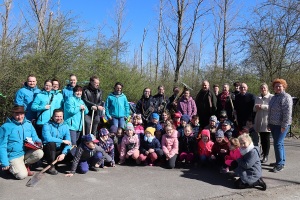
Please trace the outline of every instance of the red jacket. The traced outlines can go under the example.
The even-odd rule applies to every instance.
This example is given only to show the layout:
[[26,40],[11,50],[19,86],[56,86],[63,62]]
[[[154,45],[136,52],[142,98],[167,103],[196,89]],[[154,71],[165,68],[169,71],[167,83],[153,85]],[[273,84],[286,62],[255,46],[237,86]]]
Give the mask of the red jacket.
[[202,136],[204,135],[208,137],[208,141],[207,142],[203,142],[201,138],[201,140],[199,140],[198,145],[198,153],[200,156],[203,155],[209,157],[211,156],[212,147],[214,143],[210,139],[210,134],[202,132]]

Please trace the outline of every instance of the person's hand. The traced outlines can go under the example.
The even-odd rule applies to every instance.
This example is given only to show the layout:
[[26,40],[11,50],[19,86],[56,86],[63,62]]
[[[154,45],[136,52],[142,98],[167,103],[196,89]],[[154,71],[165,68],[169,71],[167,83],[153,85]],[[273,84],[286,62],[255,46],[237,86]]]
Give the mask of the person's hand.
[[213,155],[211,155],[211,159],[213,159],[213,160],[217,158]]
[[145,155],[148,155],[149,153],[149,151],[147,151],[146,150]]
[[223,153],[227,153],[227,150],[223,149],[220,149],[220,152]]
[[75,174],[71,173],[69,173],[64,176],[68,177],[71,177]]
[[261,104],[256,104],[255,107],[258,111],[259,110],[261,109]]
[[84,105],[80,105],[80,110],[85,110],[85,106]]
[[65,156],[65,154],[60,154],[57,158],[58,161],[60,161],[64,160]]
[[92,106],[91,109],[92,110],[97,110],[97,107],[96,106]]
[[67,145],[71,145],[71,141],[67,140],[62,140],[63,143]]
[[2,167],[2,169],[3,171],[8,170],[9,170],[10,166],[5,166],[7,167]]
[[154,151],[155,150],[150,148],[148,151],[149,153],[153,153]]
[[98,108],[97,106],[98,110],[102,111],[103,109],[104,111],[104,107],[102,106],[98,106]]
[[42,148],[43,146],[42,142],[35,142],[34,144],[39,147]]
[[46,104],[45,109],[49,110],[47,109],[50,109],[51,105],[47,105]]

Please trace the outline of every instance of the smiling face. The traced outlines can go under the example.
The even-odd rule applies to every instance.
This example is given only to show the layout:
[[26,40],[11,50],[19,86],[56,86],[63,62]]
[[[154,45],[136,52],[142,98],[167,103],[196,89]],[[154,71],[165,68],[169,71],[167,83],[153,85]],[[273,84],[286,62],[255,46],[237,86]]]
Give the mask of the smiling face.
[[240,146],[240,148],[245,149],[250,145],[250,143],[246,138],[242,138],[239,140]]
[[208,81],[204,81],[202,84],[202,88],[205,92],[206,91],[209,89],[209,82]]
[[22,123],[25,117],[25,113],[14,113],[16,112],[12,113],[12,117],[17,121],[20,123]]
[[52,90],[52,82],[46,82],[44,86],[45,91],[47,91],[48,92]]
[[116,85],[114,88],[115,93],[117,94],[121,94],[122,92],[122,86],[120,85]]
[[52,81],[52,89],[54,90],[58,90],[59,88],[59,82],[57,81]]
[[69,80],[71,86],[74,87],[76,86],[77,82],[77,77],[75,76],[71,76]]
[[53,116],[53,120],[57,123],[59,124],[63,122],[63,112],[59,111],[60,112],[55,112]]
[[27,85],[31,88],[32,88],[36,87],[37,83],[36,77],[35,77],[29,76],[31,77],[28,77],[27,81]]
[[189,99],[190,95],[190,90],[189,92],[188,90],[184,92],[184,97],[185,99]]
[[248,89],[248,86],[244,83],[242,83],[240,87],[240,93],[244,95],[244,93],[245,95]]
[[284,90],[284,86],[280,83],[276,83],[274,86],[274,92],[277,94],[279,94],[283,92]]

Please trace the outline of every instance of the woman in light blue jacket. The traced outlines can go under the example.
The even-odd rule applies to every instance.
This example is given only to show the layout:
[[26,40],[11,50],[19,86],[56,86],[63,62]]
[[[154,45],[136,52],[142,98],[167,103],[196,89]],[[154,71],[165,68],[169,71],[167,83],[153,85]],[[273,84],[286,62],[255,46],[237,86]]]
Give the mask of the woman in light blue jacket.
[[65,112],[64,119],[67,124],[68,124],[70,131],[72,145],[76,145],[83,127],[82,114],[84,111],[84,115],[88,114],[88,109],[85,104],[81,98],[83,90],[81,86],[76,85],[73,89],[73,96],[68,98],[65,103],[64,106],[64,114]]
[[129,104],[126,95],[122,93],[123,84],[119,82],[117,82],[114,87],[114,92],[110,93],[106,100],[105,107],[105,113],[107,117],[110,121],[111,125],[116,125],[114,126],[124,128],[125,126],[125,120],[129,117],[130,113],[129,108]]

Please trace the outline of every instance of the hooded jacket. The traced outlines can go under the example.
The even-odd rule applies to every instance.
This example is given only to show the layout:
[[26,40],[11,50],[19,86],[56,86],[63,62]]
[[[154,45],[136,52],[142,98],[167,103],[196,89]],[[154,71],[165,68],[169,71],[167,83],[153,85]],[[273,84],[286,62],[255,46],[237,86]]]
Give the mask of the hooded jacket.
[[68,125],[70,130],[79,131],[81,131],[83,126],[82,117],[82,112],[80,108],[81,104],[85,106],[84,114],[85,116],[88,112],[88,108],[87,107],[81,98],[77,97],[74,94],[73,96],[68,98],[65,103],[64,106],[64,119],[65,121]]
[[69,83],[67,86],[66,85],[62,91],[62,93],[64,101],[66,101],[69,97],[73,96],[73,90],[74,86],[73,88]]
[[15,105],[24,106],[24,109],[27,111],[25,115],[26,118],[31,121],[31,120],[36,118],[36,112],[33,112],[31,109],[32,103],[35,97],[39,92],[40,94],[40,89],[36,86],[33,88],[29,87],[26,82],[22,88],[18,90],[15,97],[14,102]]
[[170,158],[174,156],[176,153],[177,155],[179,150],[179,146],[178,137],[177,139],[178,134],[177,130],[173,130],[173,131],[170,137],[168,134],[164,134],[162,137],[162,149],[164,153],[164,154],[168,154]]
[[225,156],[225,163],[227,166],[231,166],[232,161],[237,160],[237,159],[242,157],[241,153],[240,152],[239,148],[237,148],[233,150],[230,150],[229,155]]
[[203,142],[202,139],[199,140],[198,145],[198,153],[200,156],[204,156],[209,157],[212,155],[212,147],[214,144],[215,143],[210,140],[210,134],[204,132],[203,134],[202,132],[202,136],[204,135],[208,137],[208,141],[207,142]]
[[187,137],[184,133],[183,135],[179,140],[179,151],[180,153],[184,152],[191,153],[196,153],[197,151],[197,147],[196,138],[195,138],[193,133],[192,133],[188,136]]
[[122,93],[119,95],[117,95],[112,92],[113,93],[110,93],[106,100],[105,107],[105,113],[108,119],[112,118],[110,117],[116,118],[120,118],[124,117],[128,118],[130,114],[129,108],[129,104],[126,96]]
[[197,115],[197,108],[195,102],[192,97],[190,97],[187,99],[183,97],[185,96],[181,97],[177,105],[177,111],[183,115],[185,114],[189,116],[190,118],[191,119],[193,115]]
[[[51,120],[48,123],[44,124],[42,129],[43,143],[46,144],[52,142],[56,143],[56,147],[59,148],[63,142],[62,141],[62,140],[66,140],[71,141],[69,129],[68,125],[64,123],[65,122],[59,124]],[[62,154],[67,154],[69,151],[71,146],[67,145],[63,148]]]
[[2,163],[2,167],[6,167],[9,166],[9,161],[13,159],[18,158],[24,155],[25,153],[24,140],[28,137],[32,138],[33,143],[34,142],[41,142],[41,141],[38,137],[34,128],[31,122],[28,120],[24,118],[23,122],[21,123],[17,121],[13,118],[8,118],[6,122],[4,123],[0,129],[0,163]]
[[130,155],[134,155],[133,154],[135,150],[139,150],[140,142],[138,137],[135,133],[132,137],[129,137],[126,133],[122,139],[120,153],[120,159],[123,160],[125,159],[126,154]]
[[145,136],[143,133],[140,138],[140,149],[139,147],[140,153],[145,154],[145,152],[149,150],[150,149],[154,149],[155,152],[159,151],[160,149],[161,151],[161,145],[158,139],[154,136],[152,137],[154,137],[150,143],[148,140],[146,142],[144,138]]

